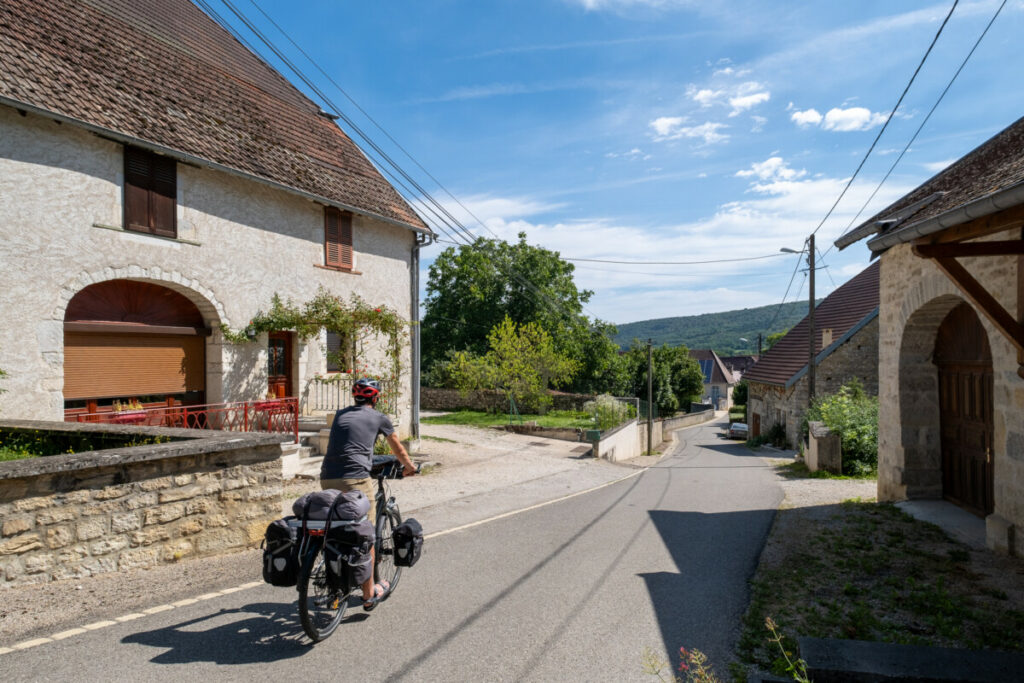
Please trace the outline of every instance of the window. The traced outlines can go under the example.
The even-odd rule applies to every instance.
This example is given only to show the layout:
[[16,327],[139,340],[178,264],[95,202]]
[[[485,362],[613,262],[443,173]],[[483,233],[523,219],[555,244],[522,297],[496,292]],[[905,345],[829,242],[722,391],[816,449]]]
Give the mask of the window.
[[352,242],[352,214],[348,212],[343,212],[334,207],[325,207],[325,265],[329,267],[347,270],[353,270],[354,264]]
[[176,238],[176,160],[132,147],[124,147],[125,174],[124,197],[124,228],[128,230]]
[[337,333],[328,331],[326,334],[327,360],[327,372],[348,372],[352,367],[352,360],[354,357],[355,346],[343,336]]

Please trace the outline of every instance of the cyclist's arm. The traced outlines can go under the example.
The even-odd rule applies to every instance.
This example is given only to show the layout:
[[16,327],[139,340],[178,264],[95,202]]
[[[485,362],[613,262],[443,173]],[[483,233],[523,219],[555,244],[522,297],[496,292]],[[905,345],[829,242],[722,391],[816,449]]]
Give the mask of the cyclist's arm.
[[391,448],[392,452],[404,466],[404,475],[409,476],[416,474],[416,467],[411,460],[396,432],[392,432],[386,439]]

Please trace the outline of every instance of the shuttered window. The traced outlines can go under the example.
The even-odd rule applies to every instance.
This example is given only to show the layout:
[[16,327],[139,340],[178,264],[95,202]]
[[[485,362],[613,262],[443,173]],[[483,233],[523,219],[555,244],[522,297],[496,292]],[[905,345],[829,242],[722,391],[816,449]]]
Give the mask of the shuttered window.
[[124,229],[170,237],[176,237],[176,160],[131,147],[124,147],[125,174],[124,197]]
[[352,270],[354,265],[352,242],[352,214],[348,212],[343,212],[334,207],[325,207],[325,266],[348,270]]
[[352,360],[354,356],[354,345],[345,337],[337,333],[328,331],[326,335],[327,357],[327,372],[349,372],[352,367]]

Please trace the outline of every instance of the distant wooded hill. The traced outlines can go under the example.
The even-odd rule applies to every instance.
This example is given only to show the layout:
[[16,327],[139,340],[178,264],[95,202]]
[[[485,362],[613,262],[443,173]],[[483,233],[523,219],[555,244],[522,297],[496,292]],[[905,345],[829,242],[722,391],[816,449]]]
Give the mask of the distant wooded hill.
[[[771,329],[767,327],[779,308],[778,304],[753,308],[697,315],[656,319],[618,325],[618,333],[613,339],[623,348],[630,348],[634,337],[644,342],[650,337],[657,347],[666,344],[674,346],[683,344],[690,348],[712,348],[720,355],[739,355],[756,354],[758,333],[766,335],[787,330],[800,321],[807,313],[808,305],[806,301],[783,304]],[[740,338],[749,339],[749,345],[742,342]]]

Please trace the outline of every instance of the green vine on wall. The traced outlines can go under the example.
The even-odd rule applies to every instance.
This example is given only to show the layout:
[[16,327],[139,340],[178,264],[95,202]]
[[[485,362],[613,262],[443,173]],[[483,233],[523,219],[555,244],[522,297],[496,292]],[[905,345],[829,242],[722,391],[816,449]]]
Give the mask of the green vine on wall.
[[321,287],[313,298],[304,304],[297,304],[289,300],[285,302],[275,292],[268,311],[259,311],[242,331],[233,331],[225,324],[220,325],[225,340],[237,344],[254,342],[260,333],[280,331],[294,331],[303,342],[317,335],[322,329],[335,333],[347,340],[357,340],[362,335],[377,333],[387,338],[386,353],[388,367],[381,373],[368,373],[364,367],[360,369],[363,374],[391,380],[396,392],[402,367],[401,360],[409,323],[399,316],[397,312],[385,306],[371,306],[354,294],[347,303]]

